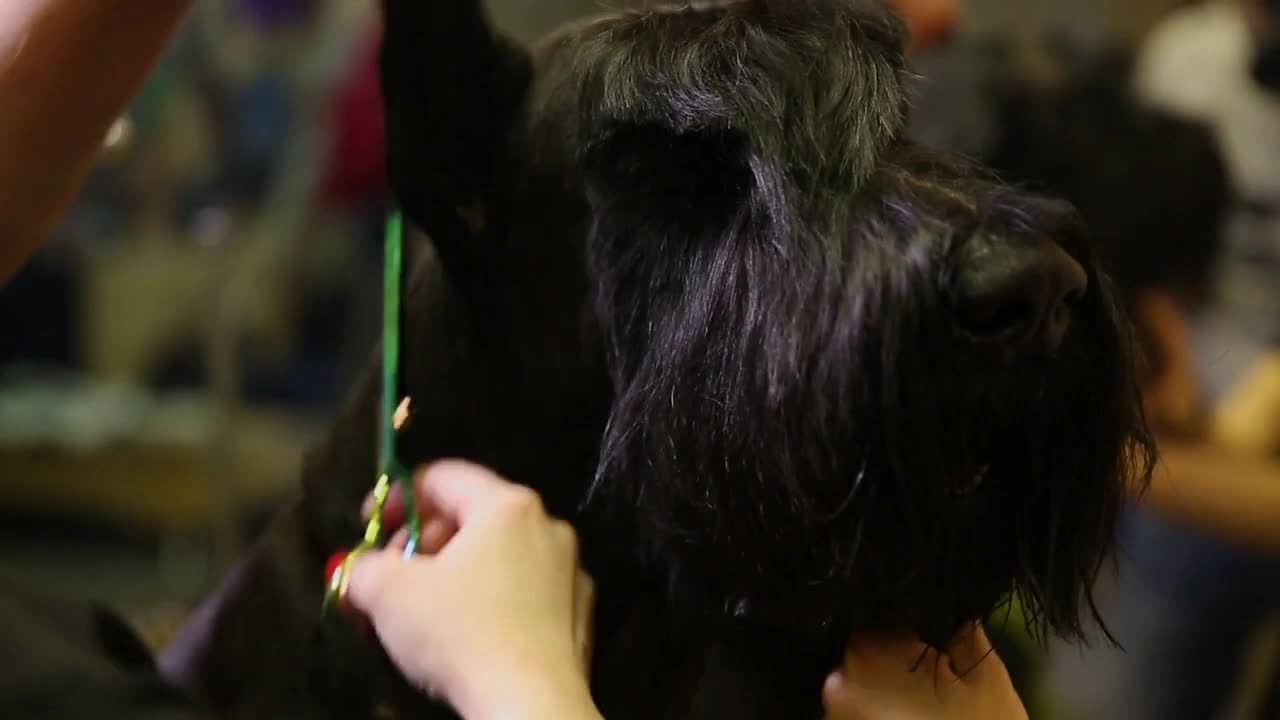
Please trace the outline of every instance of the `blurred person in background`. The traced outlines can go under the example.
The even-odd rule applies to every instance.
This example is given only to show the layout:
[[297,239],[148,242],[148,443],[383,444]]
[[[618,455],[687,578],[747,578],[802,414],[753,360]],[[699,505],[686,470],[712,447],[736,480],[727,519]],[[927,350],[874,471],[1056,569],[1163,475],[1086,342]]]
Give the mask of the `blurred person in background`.
[[[1108,720],[1211,718],[1228,711],[1255,634],[1280,602],[1280,463],[1262,451],[1224,437],[1221,426],[1245,426],[1255,435],[1266,433],[1266,413],[1225,402],[1233,392],[1263,406],[1280,398],[1245,367],[1265,355],[1267,331],[1255,322],[1276,323],[1280,299],[1273,269],[1269,282],[1257,277],[1249,295],[1239,243],[1237,223],[1241,182],[1231,152],[1222,144],[1222,124],[1215,118],[1175,112],[1132,89],[1135,80],[1141,88],[1153,69],[1150,49],[1135,60],[1126,53],[1085,63],[1085,70],[1059,86],[1005,101],[1001,140],[992,159],[996,168],[1073,201],[1112,259],[1115,278],[1125,294],[1147,362],[1143,386],[1148,415],[1160,435],[1162,461],[1148,493],[1122,524],[1115,579],[1100,589],[1100,613],[1122,649],[1112,648],[1100,631],[1086,652],[1060,647],[1053,657],[1050,681],[1054,702],[1066,717]],[[1249,149],[1264,156],[1279,139]],[[1242,62],[1239,79],[1254,80]],[[1162,44],[1162,30],[1155,35],[1152,48]],[[1269,283],[1271,298],[1256,293]],[[1180,52],[1197,46],[1178,42]],[[1221,76],[1216,87],[1231,87]]]
[[[1205,389],[1211,403],[1224,406],[1214,428],[1217,438],[1239,449],[1268,455],[1280,455],[1280,369],[1276,366],[1280,344],[1280,180],[1280,3],[1275,0],[1215,0],[1194,5],[1172,15],[1148,40],[1135,80],[1136,91],[1150,105],[1210,125],[1225,157],[1235,192],[1224,255],[1217,274],[1214,306],[1195,319],[1196,332],[1204,336],[1198,363],[1206,370]],[[1239,383],[1247,378],[1248,392]]]
[[[1217,486],[1203,486],[1187,480],[1162,492],[1156,486],[1150,505],[1157,509],[1139,520],[1144,536],[1132,561],[1148,568],[1149,592],[1118,592],[1117,604],[1141,624],[1135,627],[1132,657],[1117,668],[1119,677],[1101,680],[1112,660],[1091,671],[1099,700],[1123,711],[1115,684],[1130,676],[1139,679],[1156,712],[1124,717],[1198,718],[1226,712],[1262,623],[1275,614],[1280,602],[1280,473],[1263,471],[1260,465],[1280,457],[1280,5],[1272,0],[1216,0],[1191,6],[1170,16],[1148,39],[1136,69],[1134,89],[1145,103],[1209,126],[1226,163],[1233,192],[1220,259],[1213,276],[1209,302],[1198,312],[1185,316],[1180,330],[1191,342],[1186,364],[1194,368],[1209,433],[1216,447],[1233,455],[1219,471]],[[1169,463],[1197,461],[1208,471],[1204,457],[1179,458],[1185,447],[1168,447]],[[1280,713],[1274,687],[1266,714]],[[1138,597],[1158,592],[1163,596],[1144,607]]]
[[[1261,625],[1275,611],[1280,553],[1280,324],[1280,214],[1280,96],[1280,30],[1274,1],[1222,0],[1189,6],[1157,27],[1140,53],[1129,49],[1124,37],[1090,33],[1084,25],[1049,26],[1031,37],[1005,37],[1011,28],[994,25],[974,34],[972,24],[941,52],[926,56],[926,79],[914,118],[917,138],[983,158],[1007,176],[1073,200],[1102,241],[1116,248],[1117,271],[1150,361],[1144,389],[1149,415],[1160,430],[1162,462],[1150,490],[1122,528],[1118,580],[1104,592],[1104,617],[1128,653],[1111,652],[1102,636],[1084,656],[1068,650],[1055,653],[1051,683],[1058,706],[1081,718],[1204,718],[1227,709]],[[1037,670],[1020,666],[1020,652],[1006,654],[1020,688],[1030,689]],[[1039,46],[1040,63],[1025,61],[1015,48],[1019,43]],[[1030,650],[1030,644],[1014,642],[1012,650]],[[964,10],[983,10],[975,0]]]

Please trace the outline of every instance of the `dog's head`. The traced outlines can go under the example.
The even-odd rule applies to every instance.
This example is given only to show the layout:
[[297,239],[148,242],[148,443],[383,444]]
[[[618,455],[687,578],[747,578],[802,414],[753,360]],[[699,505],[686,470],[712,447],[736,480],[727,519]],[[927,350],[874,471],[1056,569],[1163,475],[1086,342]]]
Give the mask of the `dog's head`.
[[1015,589],[1043,627],[1074,635],[1093,580],[1111,546],[1113,527],[1125,497],[1148,474],[1152,456],[1135,387],[1129,334],[1106,276],[1100,273],[1072,209],[1063,203],[1021,193],[904,145],[887,150],[874,174],[831,215],[793,216],[780,226],[746,221],[769,210],[747,204],[735,221],[713,232],[682,234],[612,207],[597,207],[590,249],[598,315],[606,333],[616,396],[600,459],[596,493],[638,522],[637,532],[662,566],[677,566],[711,582],[729,610],[799,627],[823,618],[841,628],[912,629],[939,643]]
[[1128,329],[1069,205],[1007,189],[975,169],[902,143],[907,93],[902,25],[873,0],[742,0],[617,14],[565,29],[535,53],[533,80],[513,144],[521,184],[509,204],[511,232],[562,233],[579,252],[599,343],[605,347],[614,396],[587,508],[614,519],[647,558],[722,602],[723,612],[830,635],[856,628],[916,630],[938,643],[1016,590],[1044,629],[1078,634],[1090,586],[1110,547],[1116,515],[1128,491],[1149,474],[1152,452],[1136,391]]

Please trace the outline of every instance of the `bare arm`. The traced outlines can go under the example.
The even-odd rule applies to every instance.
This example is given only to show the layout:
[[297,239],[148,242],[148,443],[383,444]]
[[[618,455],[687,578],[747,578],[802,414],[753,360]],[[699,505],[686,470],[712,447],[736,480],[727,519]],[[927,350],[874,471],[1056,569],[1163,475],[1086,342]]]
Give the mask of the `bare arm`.
[[3,0],[0,4],[0,136],[0,284],[6,281],[40,244],[87,175],[106,132],[139,87],[146,74],[166,47],[169,38],[190,5],[190,0]]
[[[1270,552],[1280,552],[1280,462],[1275,461],[1264,437],[1275,428],[1268,427],[1271,401],[1280,385],[1269,373],[1280,373],[1280,361],[1270,371],[1266,362],[1254,376],[1245,379],[1217,412],[1212,440],[1161,438],[1161,461],[1145,499],[1151,507],[1191,525],[1241,544]],[[1193,343],[1184,308],[1172,295],[1154,289],[1141,294],[1134,305],[1135,318],[1147,330],[1164,360],[1162,373],[1150,381],[1144,391],[1148,414],[1160,425],[1198,435],[1203,396],[1192,352]]]
[[1234,453],[1208,444],[1176,442],[1162,444],[1162,463],[1156,473],[1146,500],[1152,506],[1187,523],[1224,536],[1234,541],[1268,552],[1280,552],[1280,463],[1261,458]]

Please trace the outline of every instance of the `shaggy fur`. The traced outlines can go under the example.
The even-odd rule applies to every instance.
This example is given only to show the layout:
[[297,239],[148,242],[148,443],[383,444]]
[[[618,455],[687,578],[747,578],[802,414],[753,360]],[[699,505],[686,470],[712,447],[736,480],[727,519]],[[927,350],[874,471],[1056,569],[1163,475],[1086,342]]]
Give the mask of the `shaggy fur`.
[[[385,0],[389,30],[384,56],[392,185],[411,218],[429,233],[439,258],[420,267],[408,301],[407,386],[417,409],[401,445],[409,462],[462,455],[539,489],[551,510],[575,521],[599,592],[593,691],[609,719],[819,717],[820,687],[854,629],[915,630],[937,644],[1018,592],[1041,630],[1075,636],[1127,486],[1145,481],[1152,455],[1135,390],[1127,329],[1069,205],[1012,191],[978,171],[901,142],[906,96],[901,24],[877,3],[842,0],[724,2],[612,15],[566,29],[530,55],[491,36],[477,3]],[[366,641],[318,616],[323,558],[357,537],[359,501],[373,480],[374,371],[323,446],[307,460],[302,501],[281,519],[167,659],[223,711],[255,717],[443,717],[447,712],[409,693]],[[1055,353],[980,324],[967,307],[974,281],[994,266],[1057,244],[1087,270],[1089,287],[1070,297],[1071,328]]]

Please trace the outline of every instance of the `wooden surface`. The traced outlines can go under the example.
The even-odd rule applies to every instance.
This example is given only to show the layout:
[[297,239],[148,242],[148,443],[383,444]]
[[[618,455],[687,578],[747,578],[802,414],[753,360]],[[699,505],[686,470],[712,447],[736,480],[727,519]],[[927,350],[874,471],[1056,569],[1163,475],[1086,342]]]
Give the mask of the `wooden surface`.
[[[144,531],[167,533],[197,529],[215,524],[222,513],[257,506],[287,495],[295,486],[301,454],[312,438],[311,425],[281,413],[257,411],[238,417],[224,457],[215,457],[210,447],[200,443],[128,443],[89,452],[56,451],[44,448],[0,448],[0,508],[31,512],[89,516]],[[224,498],[232,500],[232,508],[224,507]]]

